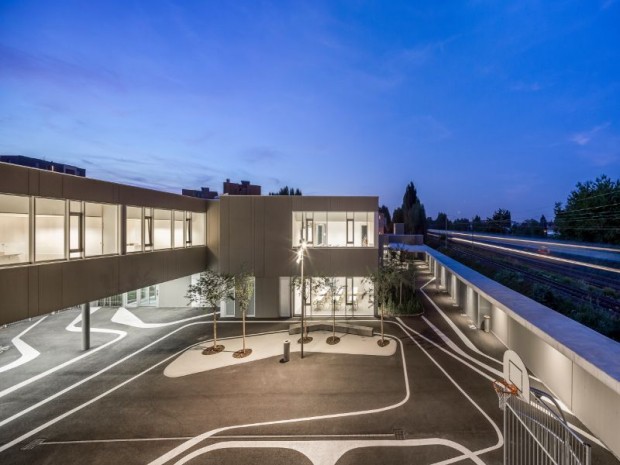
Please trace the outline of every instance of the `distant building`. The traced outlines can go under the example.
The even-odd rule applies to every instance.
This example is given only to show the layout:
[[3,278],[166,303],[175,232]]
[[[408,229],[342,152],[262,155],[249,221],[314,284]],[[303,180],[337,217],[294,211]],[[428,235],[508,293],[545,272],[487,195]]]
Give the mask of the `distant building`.
[[41,169],[51,171],[84,177],[86,176],[86,170],[75,166],[61,163],[52,162],[41,159],[17,155],[0,155],[0,162],[8,163],[28,167]]
[[230,182],[230,179],[226,179],[226,180],[223,184],[223,194],[232,195],[261,195],[261,186],[255,185],[251,185],[249,181],[244,181],[242,180],[240,184]]
[[205,187],[201,187],[201,190],[182,189],[182,195],[188,196],[196,198],[205,199],[210,200],[218,198],[218,194],[217,191],[210,191],[210,188]]

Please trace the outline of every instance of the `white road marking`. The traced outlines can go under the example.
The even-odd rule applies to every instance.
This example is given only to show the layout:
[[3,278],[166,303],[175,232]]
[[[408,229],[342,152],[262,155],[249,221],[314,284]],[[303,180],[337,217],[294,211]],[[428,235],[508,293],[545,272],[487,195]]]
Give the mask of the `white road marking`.
[[4,366],[0,367],[0,373],[10,370],[27,363],[33,360],[39,356],[41,353],[25,342],[21,340],[21,337],[48,317],[44,316],[11,340],[12,343],[21,354],[18,359]]
[[348,452],[359,448],[376,447],[406,447],[435,446],[439,445],[451,448],[461,452],[463,458],[467,458],[479,465],[485,465],[483,461],[470,450],[456,442],[439,438],[430,439],[380,440],[354,440],[332,441],[240,441],[215,443],[192,452],[175,463],[175,465],[182,465],[197,457],[212,451],[232,448],[271,449],[276,448],[294,450],[302,454],[315,465],[335,465],[341,457]]
[[[106,343],[79,356],[62,363],[10,387],[0,391],[0,398],[1,398],[26,386],[32,383],[40,380],[59,370],[64,368],[101,350],[117,342],[125,337],[127,333],[123,331],[102,329],[96,328],[91,328],[91,332],[109,333],[118,335],[116,338]],[[81,332],[81,328],[75,326],[78,321],[81,321],[81,313],[66,327],[66,330],[72,332]],[[0,427],[8,422],[8,418],[0,423]],[[95,312],[99,308],[91,308],[91,314]],[[42,405],[50,400],[49,398],[36,406]]]
[[206,317],[204,315],[200,315],[179,320],[163,323],[146,323],[133,313],[123,307],[119,307],[118,309],[112,317],[111,321],[115,323],[138,328],[145,329],[160,328],[170,326]]

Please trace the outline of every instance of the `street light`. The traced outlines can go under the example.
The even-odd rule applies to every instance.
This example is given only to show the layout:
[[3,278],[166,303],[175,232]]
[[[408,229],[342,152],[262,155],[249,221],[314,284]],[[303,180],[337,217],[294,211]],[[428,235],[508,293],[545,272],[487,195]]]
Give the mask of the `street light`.
[[297,263],[301,265],[301,295],[302,299],[301,306],[302,306],[301,311],[301,358],[304,359],[304,341],[305,337],[304,332],[305,302],[305,289],[304,268],[304,264],[305,252],[307,245],[305,241],[301,240],[300,245],[297,251]]

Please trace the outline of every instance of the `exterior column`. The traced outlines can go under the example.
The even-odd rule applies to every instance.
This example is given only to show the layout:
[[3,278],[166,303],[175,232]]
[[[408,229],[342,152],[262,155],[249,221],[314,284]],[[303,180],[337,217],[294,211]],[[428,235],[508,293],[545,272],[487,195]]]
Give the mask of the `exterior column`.
[[90,349],[90,303],[88,302],[82,305],[82,346],[85,351]]

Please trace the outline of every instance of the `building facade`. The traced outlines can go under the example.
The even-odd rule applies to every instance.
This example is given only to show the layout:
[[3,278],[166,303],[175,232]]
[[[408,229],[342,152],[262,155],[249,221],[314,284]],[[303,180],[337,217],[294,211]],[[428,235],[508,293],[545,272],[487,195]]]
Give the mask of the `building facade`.
[[[219,200],[206,200],[8,164],[0,164],[0,325],[93,301],[99,304],[174,307],[187,305],[186,290],[194,276],[209,267],[231,275],[246,269],[255,275],[255,298],[249,313],[254,317],[271,318],[296,316],[301,310],[300,292],[294,277],[301,273],[295,261],[295,251],[302,239],[308,243],[305,274],[309,288],[308,315],[327,314],[326,294],[316,284],[319,277],[335,277],[338,284],[337,310],[341,316],[370,315],[374,313],[370,289],[363,277],[378,265],[377,232],[377,197],[327,197],[225,196]],[[222,306],[223,316],[238,316],[234,302]]]

